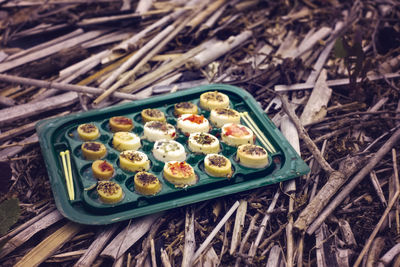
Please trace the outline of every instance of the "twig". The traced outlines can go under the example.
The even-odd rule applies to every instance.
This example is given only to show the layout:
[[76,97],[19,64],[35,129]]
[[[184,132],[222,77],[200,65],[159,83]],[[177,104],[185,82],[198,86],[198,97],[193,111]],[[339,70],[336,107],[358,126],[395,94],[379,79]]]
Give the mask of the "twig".
[[187,267],[191,266],[191,262],[196,246],[195,236],[194,223],[194,210],[187,208],[186,209],[185,230],[185,238],[183,250],[183,254],[181,266],[183,267]]
[[[298,90],[311,89],[316,85],[313,83],[310,84],[306,83],[297,83],[299,84],[285,85],[275,85],[273,89],[277,92],[293,91]],[[387,73],[389,74],[381,75],[382,74],[370,75],[366,77],[366,78],[371,81],[378,80],[386,78],[386,79],[390,79],[400,77],[400,73]],[[334,80],[330,80],[326,81],[327,85],[330,87],[332,87],[346,85],[350,84],[350,83],[349,79],[336,79]],[[355,81],[358,83],[362,82],[362,78],[359,78]]]
[[364,247],[353,266],[358,267],[360,264],[366,252],[368,251],[371,244],[378,232],[384,222],[390,211],[396,203],[400,194],[399,187],[398,189],[393,197],[390,201],[387,208],[385,210],[378,223],[374,229],[372,233],[368,239],[365,246]]
[[[253,216],[247,231],[243,239],[242,240],[238,253],[238,255],[242,255],[244,250],[244,248],[253,230],[255,230],[255,225],[258,218],[260,214],[258,213],[257,213]],[[242,257],[237,257],[235,264],[235,267],[239,267],[240,266],[241,258]]]
[[376,237],[378,238],[374,239],[370,250],[369,250],[367,259],[365,267],[372,267],[376,266],[377,261],[381,252],[385,245],[385,239],[382,237]]
[[239,201],[236,201],[230,209],[221,220],[218,224],[209,235],[199,248],[194,254],[192,261],[193,264],[202,253],[205,249],[207,247],[218,232],[230,217],[233,213],[237,209],[239,205]]
[[312,141],[304,127],[301,124],[299,119],[295,113],[291,108],[288,101],[287,96],[283,95],[280,95],[283,106],[286,112],[296,127],[301,139],[306,143],[307,147],[313,155],[314,157],[323,169],[325,171],[329,173],[333,173],[334,171],[327,161],[323,158],[318,148],[313,141]]
[[252,261],[252,259],[255,255],[257,250],[265,231],[266,227],[267,224],[271,215],[270,213],[275,207],[277,201],[280,194],[280,190],[279,187],[273,198],[267,210],[267,214],[264,217],[260,225],[258,234],[257,235],[256,239],[252,245],[250,249],[248,254],[250,258],[250,261]]
[[75,264],[74,267],[76,267],[91,266],[94,262],[107,243],[118,228],[121,224],[115,223],[109,226],[108,226],[103,229],[99,229],[99,231],[95,239],[91,244],[89,247],[81,257]]
[[172,267],[171,262],[170,264],[169,258],[167,252],[163,249],[161,249],[161,260],[164,266],[165,267]]
[[247,201],[243,200],[241,200],[239,206],[237,210],[232,236],[230,250],[230,255],[234,255],[237,246],[241,237],[242,230],[244,226],[245,217],[247,210]]
[[362,180],[382,159],[391,149],[397,142],[400,138],[400,129],[398,129],[378,151],[374,156],[374,157],[370,159],[367,165],[365,165],[363,169],[355,176],[352,179],[341,192],[338,193],[336,197],[332,200],[309,227],[307,230],[307,234],[312,234],[319,226],[349,194]]

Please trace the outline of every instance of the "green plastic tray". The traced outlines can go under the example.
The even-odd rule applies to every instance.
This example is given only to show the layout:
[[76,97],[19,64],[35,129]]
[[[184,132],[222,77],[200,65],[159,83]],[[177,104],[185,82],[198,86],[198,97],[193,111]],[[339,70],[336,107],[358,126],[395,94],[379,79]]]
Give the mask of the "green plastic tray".
[[[57,208],[64,216],[73,221],[84,224],[97,225],[107,224],[170,209],[205,200],[260,187],[294,178],[307,173],[310,169],[301,159],[280,132],[261,109],[252,96],[242,89],[227,85],[216,84],[202,86],[171,94],[163,95],[112,107],[69,115],[62,118],[41,121],[36,126],[43,155],[48,172]],[[162,175],[163,163],[155,160],[151,152],[154,143],[142,139],[142,146],[139,150],[147,154],[152,163],[150,171],[158,177],[162,184],[162,190],[156,196],[145,196],[135,193],[133,186],[133,179],[134,173],[125,171],[118,167],[119,152],[112,147],[112,135],[108,125],[108,119],[113,116],[125,116],[133,119],[135,127],[132,131],[140,136],[143,131],[143,124],[139,113],[146,108],[156,108],[161,110],[167,115],[167,121],[175,126],[177,118],[173,114],[173,105],[178,102],[189,101],[198,105],[200,95],[205,92],[216,90],[228,95],[230,99],[230,107],[240,112],[247,111],[273,146],[276,152],[270,154],[270,163],[265,169],[254,169],[242,167],[234,160],[236,149],[221,142],[222,154],[231,160],[234,170],[233,176],[229,179],[208,176],[204,171],[203,161],[204,155],[192,154],[187,148],[187,137],[177,131],[177,141],[184,145],[188,156],[186,161],[193,166],[196,173],[199,177],[198,184],[184,188],[177,188],[163,179]],[[92,161],[82,159],[80,147],[83,141],[78,138],[76,130],[81,123],[93,123],[99,128],[101,135],[98,140],[107,146],[107,155],[105,159],[114,165],[117,174],[111,180],[120,184],[126,197],[120,202],[115,204],[104,204],[99,201],[96,190],[83,190],[94,185],[97,181],[91,176],[90,168]],[[75,200],[69,201],[59,152],[70,149],[74,184]],[[201,114],[208,118],[210,112],[199,109]],[[218,136],[220,129],[212,128],[211,133]],[[262,144],[256,139],[257,146]]]

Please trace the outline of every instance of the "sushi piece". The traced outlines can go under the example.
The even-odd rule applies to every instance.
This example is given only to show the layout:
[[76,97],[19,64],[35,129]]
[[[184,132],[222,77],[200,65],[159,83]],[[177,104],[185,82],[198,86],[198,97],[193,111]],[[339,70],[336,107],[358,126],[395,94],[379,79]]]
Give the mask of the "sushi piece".
[[138,150],[141,146],[141,141],[139,137],[135,134],[130,132],[117,132],[113,134],[113,139],[112,143],[114,148],[119,151],[132,150]]
[[191,151],[197,153],[207,154],[214,153],[218,153],[220,150],[220,146],[218,138],[208,133],[191,133],[188,139],[188,146]]
[[221,137],[222,141],[231,146],[238,146],[244,144],[253,144],[254,142],[254,135],[251,129],[243,125],[234,123],[229,123],[224,125],[221,129]]
[[147,122],[144,126],[143,133],[143,138],[148,140],[152,142],[154,142],[158,140],[163,139],[171,140],[176,138],[176,131],[174,126],[170,124],[165,122],[155,121],[149,121],[151,122]]
[[177,127],[180,131],[186,135],[190,135],[191,133],[204,132],[209,132],[210,128],[210,125],[208,121],[203,115],[191,114],[183,114],[178,118],[177,123]]
[[143,111],[142,109],[141,115],[143,122],[156,121],[162,121],[162,122],[166,121],[166,119],[165,114],[161,111],[157,109],[144,109]]
[[232,165],[229,159],[222,155],[214,154],[208,154],[204,159],[204,163],[205,171],[208,175],[216,177],[225,177],[229,178],[231,177],[233,172],[232,169]]
[[221,93],[217,91],[209,91],[211,92],[207,92],[200,95],[200,100],[199,104],[202,109],[210,111],[211,110],[217,108],[228,108],[229,106],[229,97],[225,94]]
[[185,114],[197,114],[198,112],[198,107],[192,103],[190,102],[181,102],[174,105],[174,112],[175,116],[179,116]]
[[97,192],[99,196],[99,200],[104,203],[109,204],[111,204],[119,202],[123,199],[124,194],[122,189],[120,185],[114,182],[110,181],[102,181],[98,183],[97,188]]
[[233,123],[240,124],[240,113],[235,110],[228,108],[217,108],[211,110],[209,119],[212,124],[216,127],[221,127],[225,124],[229,123]]
[[146,172],[138,172],[134,177],[134,187],[136,192],[143,195],[154,195],[161,191],[162,187],[162,186],[158,178],[153,174]]
[[116,132],[123,131],[127,132],[132,130],[134,127],[133,120],[129,118],[122,116],[114,116],[116,117],[111,117],[109,120],[109,124],[111,131]]
[[119,158],[119,163],[120,167],[124,170],[133,172],[146,171],[150,169],[150,161],[145,153],[138,151],[131,150],[127,150],[120,153]]
[[183,161],[172,161],[165,163],[163,171],[164,178],[169,182],[173,184],[177,187],[183,187],[191,185],[197,183],[197,176],[194,171],[193,167],[188,164],[187,162]]
[[164,162],[173,161],[184,161],[186,158],[186,154],[185,149],[182,144],[179,143],[173,140],[160,140],[155,142],[152,152],[155,158],[160,161]]
[[103,158],[106,154],[107,151],[105,145],[99,142],[86,142],[81,145],[81,147],[82,153],[84,158],[87,160],[94,160]]
[[236,159],[239,163],[240,165],[251,168],[265,168],[269,163],[268,154],[266,150],[262,147],[257,145],[247,144],[248,145],[243,145],[239,146],[236,155]]
[[82,124],[78,126],[77,131],[80,138],[81,139],[85,141],[88,141],[97,139],[99,136],[100,135],[99,130],[94,124],[90,123],[85,123],[87,124]]
[[94,177],[100,180],[109,180],[114,174],[114,166],[105,160],[97,160],[92,163],[92,170]]

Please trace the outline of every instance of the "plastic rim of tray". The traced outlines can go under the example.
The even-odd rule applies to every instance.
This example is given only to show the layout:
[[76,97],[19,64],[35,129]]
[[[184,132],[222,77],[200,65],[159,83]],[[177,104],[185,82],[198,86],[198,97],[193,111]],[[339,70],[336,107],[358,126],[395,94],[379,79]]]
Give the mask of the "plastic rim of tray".
[[[97,110],[73,114],[65,117],[41,121],[36,126],[43,155],[50,181],[57,208],[66,218],[79,223],[93,225],[102,225],[124,220],[178,207],[197,202],[285,181],[309,173],[309,168],[290,145],[280,132],[261,109],[259,105],[250,94],[240,88],[228,85],[216,84],[210,84],[189,89],[171,94],[157,96],[147,99]],[[164,111],[167,117],[167,122],[171,122],[176,126],[176,118],[173,114],[173,104],[183,101],[189,101],[198,105],[199,96],[206,91],[218,91],[230,96],[230,107],[241,112],[247,111],[277,151],[269,155],[270,163],[265,169],[250,169],[242,166],[235,161],[235,153],[236,149],[221,142],[222,153],[231,160],[234,170],[233,176],[229,179],[208,176],[204,171],[202,163],[204,155],[191,154],[184,143],[185,148],[188,153],[187,162],[194,167],[196,174],[200,176],[198,184],[185,188],[175,188],[163,180],[162,175],[163,164],[154,159],[151,154],[152,143],[142,139],[142,146],[139,150],[147,153],[152,162],[150,172],[155,173],[164,185],[161,192],[154,196],[146,196],[135,194],[132,190],[134,173],[121,170],[118,166],[118,158],[119,152],[112,148],[112,133],[107,131],[107,120],[113,116],[128,116],[134,120],[135,126],[132,132],[141,135],[144,127],[140,122],[140,111],[145,108],[159,108]],[[106,144],[108,152],[104,158],[110,161],[118,167],[112,179],[122,186],[125,194],[124,199],[114,204],[103,204],[96,199],[94,185],[96,181],[90,177],[90,167],[91,161],[83,160],[80,154],[79,148],[82,141],[77,139],[74,131],[79,124],[93,122],[100,130],[101,135],[98,140]],[[63,178],[61,161],[58,156],[59,152],[70,148],[73,168],[75,200],[69,202],[66,185]],[[177,139],[182,143],[188,140],[180,134]],[[200,110],[204,116],[209,117],[209,111]],[[211,134],[218,134],[218,129],[212,129]]]

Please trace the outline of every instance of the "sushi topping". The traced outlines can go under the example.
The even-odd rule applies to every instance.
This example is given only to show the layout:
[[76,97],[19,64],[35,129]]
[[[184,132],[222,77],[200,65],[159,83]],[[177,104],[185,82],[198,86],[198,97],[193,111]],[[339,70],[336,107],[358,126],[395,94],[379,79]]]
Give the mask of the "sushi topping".
[[185,162],[175,162],[173,163],[168,163],[168,167],[173,175],[182,175],[185,177],[191,176],[193,174],[193,170],[191,166]]
[[182,103],[178,103],[174,106],[177,108],[186,109],[191,109],[194,105],[193,103],[189,102],[180,102]]
[[227,162],[226,158],[223,158],[225,157],[214,155],[216,156],[212,156],[208,158],[208,159],[210,163],[210,165],[213,165],[219,167],[226,166]]
[[98,191],[102,191],[105,194],[111,196],[115,194],[120,190],[120,186],[117,184],[113,182],[101,182],[100,184],[99,182],[98,188],[97,186]]
[[165,132],[166,131],[173,129],[173,126],[171,125],[166,124],[168,123],[157,121],[153,121],[149,123],[147,123],[147,125],[148,127],[153,129],[157,129]]
[[88,142],[86,143],[85,143],[83,147],[88,150],[95,151],[100,151],[101,147],[101,144],[92,142]]
[[115,117],[111,118],[115,123],[125,125],[132,125],[133,123],[131,119],[125,117],[119,116],[121,117]]
[[214,110],[216,111],[215,112],[219,115],[233,116],[237,116],[236,112],[231,109],[227,108],[218,108]]
[[210,92],[204,95],[205,99],[209,101],[214,101],[223,102],[224,100],[222,95],[216,91],[214,92]]
[[99,167],[102,172],[110,171],[114,170],[113,169],[112,165],[108,163],[108,162],[104,160],[100,165],[99,163]]
[[161,149],[165,151],[166,152],[170,152],[178,150],[179,148],[178,144],[170,142],[159,142],[156,148],[157,149]]
[[118,137],[123,140],[128,141],[134,139],[134,137],[129,133],[125,132],[121,132],[121,134],[118,134]]
[[91,124],[84,124],[80,126],[80,129],[85,133],[89,133],[93,132],[98,128],[95,125]]
[[127,153],[122,153],[121,155],[122,157],[131,161],[136,162],[142,161],[143,157],[140,154],[136,153],[129,152]]
[[200,134],[194,136],[194,140],[199,144],[204,145],[208,145],[214,142],[215,141],[213,137],[209,135],[204,133],[200,133]]
[[159,110],[155,109],[145,109],[143,112],[150,117],[159,118],[159,117],[163,117],[163,113]]
[[265,155],[268,153],[262,147],[251,145],[247,145],[241,150],[245,153],[251,155],[256,155],[258,156]]
[[205,118],[204,117],[203,115],[198,116],[200,115],[198,115],[194,114],[189,116],[182,120],[186,121],[187,120],[197,124],[199,124],[203,123]]
[[245,136],[250,134],[250,132],[245,128],[247,127],[236,125],[238,124],[233,124],[229,127],[226,127],[225,130],[226,131],[225,134],[227,136],[231,135],[235,137],[240,137]]
[[156,176],[152,174],[145,172],[141,172],[137,174],[137,179],[141,181],[144,185],[153,184],[155,184],[157,181],[158,180]]

